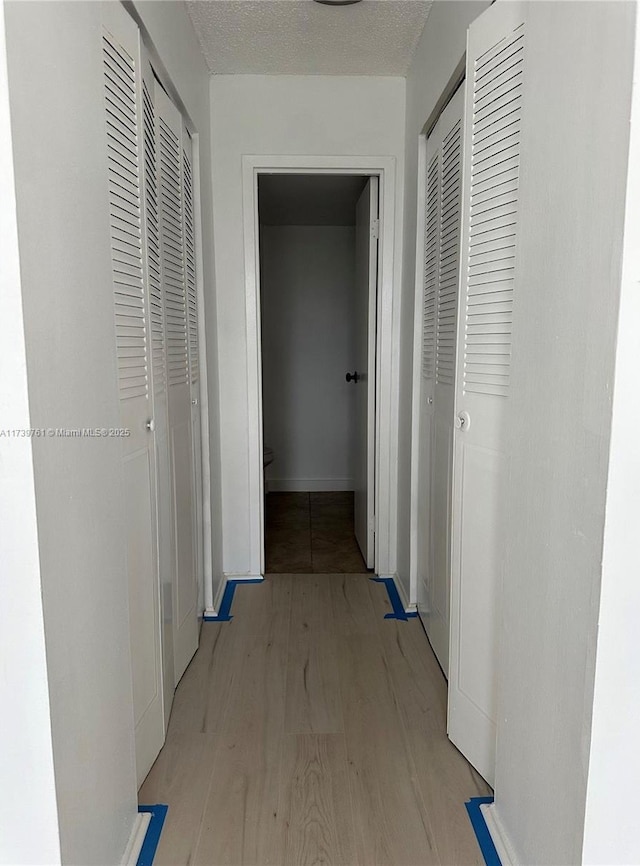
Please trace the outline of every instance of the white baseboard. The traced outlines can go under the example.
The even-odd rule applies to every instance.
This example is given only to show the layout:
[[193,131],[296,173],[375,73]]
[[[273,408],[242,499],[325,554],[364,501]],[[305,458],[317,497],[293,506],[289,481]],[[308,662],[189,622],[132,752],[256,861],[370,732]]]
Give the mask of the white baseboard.
[[405,613],[415,613],[417,610],[417,605],[414,603],[409,603],[406,593],[397,573],[387,575],[383,574],[377,575],[381,578],[389,579],[390,578],[393,580],[399,595]]
[[350,478],[310,479],[277,479],[267,478],[268,488],[269,492],[331,492],[354,491],[354,481]]
[[517,861],[512,847],[495,808],[495,803],[489,804],[480,804],[480,810],[494,845],[502,866],[517,866]]
[[260,573],[224,573],[224,581],[225,585],[230,579],[237,582],[248,581],[264,580],[264,576]]
[[152,817],[150,812],[138,812],[136,817],[128,843],[121,861],[121,866],[136,866],[146,835]]

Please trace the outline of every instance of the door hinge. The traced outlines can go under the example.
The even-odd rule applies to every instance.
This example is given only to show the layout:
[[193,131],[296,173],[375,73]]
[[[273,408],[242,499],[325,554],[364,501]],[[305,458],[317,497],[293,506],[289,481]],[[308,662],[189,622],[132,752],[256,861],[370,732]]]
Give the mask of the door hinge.
[[379,228],[380,224],[379,219],[373,219],[371,226],[371,235],[372,239],[377,240],[379,239]]

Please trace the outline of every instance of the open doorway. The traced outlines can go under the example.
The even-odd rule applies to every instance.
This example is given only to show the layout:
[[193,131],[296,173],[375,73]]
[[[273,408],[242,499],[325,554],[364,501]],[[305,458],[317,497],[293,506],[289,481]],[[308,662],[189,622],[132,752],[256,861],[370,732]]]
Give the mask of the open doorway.
[[264,174],[258,178],[259,249],[265,507],[264,512],[265,572],[297,573],[355,573],[374,566],[376,319],[378,256],[378,179],[361,175],[299,174]]

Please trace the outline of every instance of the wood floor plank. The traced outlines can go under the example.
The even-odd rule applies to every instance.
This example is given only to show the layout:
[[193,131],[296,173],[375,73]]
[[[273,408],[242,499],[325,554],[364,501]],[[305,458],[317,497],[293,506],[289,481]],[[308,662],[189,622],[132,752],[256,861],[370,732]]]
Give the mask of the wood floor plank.
[[391,680],[412,756],[423,801],[433,830],[436,849],[441,863],[459,866],[482,866],[484,861],[463,804],[471,797],[488,795],[491,790],[449,740],[446,734],[446,719],[447,697],[446,681],[432,651],[420,622],[416,618],[407,622],[379,619],[379,632],[391,674]]
[[232,627],[233,623],[215,623],[211,622],[202,624],[199,648],[177,687],[167,735],[170,741],[184,732],[201,733],[212,733],[220,730],[234,678],[234,667],[229,661],[237,655],[234,641],[235,633]]
[[421,624],[417,617],[407,621],[385,620],[382,613],[378,613],[377,622],[378,633],[389,664],[396,693],[402,697],[402,707],[411,707],[411,716],[415,724],[426,732],[435,730],[444,733],[446,729],[447,699],[447,687],[445,678],[431,649]]
[[280,833],[274,858],[279,855],[282,866],[315,866],[320,863],[335,866],[353,866],[356,861],[354,838],[354,826],[347,774],[347,760],[344,736],[340,734],[323,735],[291,735],[284,738],[280,785],[279,820]]
[[340,660],[341,686],[351,792],[357,833],[358,861],[363,866],[436,866],[438,859],[429,822],[416,781],[416,773],[396,705],[387,664],[377,636],[356,635],[342,637]]
[[277,840],[281,838],[278,821],[278,807],[281,758],[282,734],[272,736],[273,732],[264,730],[247,733],[231,733],[220,735],[217,746],[213,780],[203,816],[201,834],[193,862],[195,866],[283,866]]
[[285,733],[338,733],[344,730],[338,670],[338,638],[335,632],[316,629],[292,628],[289,647],[287,668],[286,691]]
[[234,595],[231,626],[237,634],[265,635],[275,631],[286,632],[289,624],[291,589],[291,574],[274,574],[260,583],[237,584]]
[[245,589],[264,590],[234,610],[233,626],[237,626],[237,645],[233,657],[227,660],[235,672],[233,687],[230,691],[221,735],[217,746],[214,774],[205,812],[195,863],[210,866],[271,866],[272,838],[276,826],[281,749],[284,726],[286,673],[290,604],[290,578],[277,576],[259,585],[249,585]]
[[368,589],[374,612],[376,613],[377,621],[384,618],[387,613],[391,613],[392,609],[387,589],[385,584],[370,580],[368,584]]
[[276,739],[283,731],[284,725],[288,637],[288,631],[274,626],[267,635],[255,634],[243,635],[239,650],[229,662],[234,668],[234,682],[228,698],[222,729],[223,733],[266,736]]
[[187,866],[193,862],[214,765],[215,748],[217,743],[216,735],[197,733],[184,733],[165,745],[139,792],[139,802],[145,804],[166,803],[169,807],[153,866]]
[[344,574],[338,576],[331,584],[333,610],[336,631],[344,635],[373,635],[377,634],[376,622],[368,589],[368,578],[363,575]]
[[444,734],[428,739],[421,731],[413,730],[407,734],[410,750],[413,756],[419,785],[426,811],[429,817],[439,861],[444,866],[484,866],[484,861],[464,804],[470,797],[485,796],[491,792],[487,784],[477,774]]
[[329,631],[335,630],[335,619],[333,605],[331,583],[340,583],[341,575],[325,574],[304,574],[291,576],[291,632],[312,630]]

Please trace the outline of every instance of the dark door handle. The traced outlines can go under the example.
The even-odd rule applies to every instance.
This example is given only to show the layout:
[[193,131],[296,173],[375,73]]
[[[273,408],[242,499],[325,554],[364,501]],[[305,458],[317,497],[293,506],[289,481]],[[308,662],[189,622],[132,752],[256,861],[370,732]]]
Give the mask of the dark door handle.
[[349,382],[354,381],[352,382],[357,383],[361,377],[360,376],[357,371],[353,373],[354,374],[348,373],[346,375],[346,381]]

